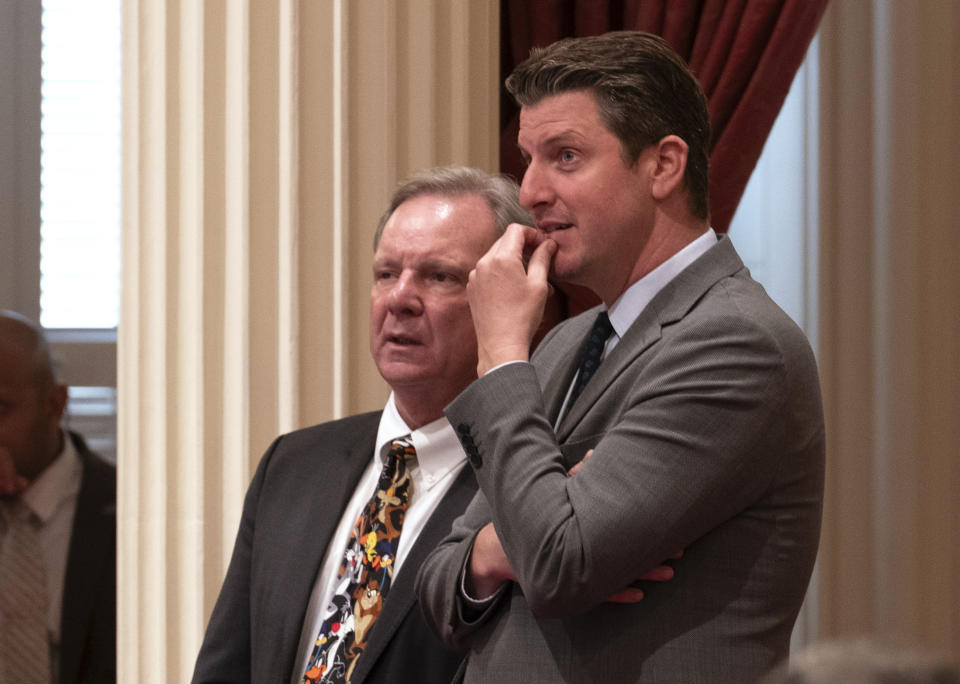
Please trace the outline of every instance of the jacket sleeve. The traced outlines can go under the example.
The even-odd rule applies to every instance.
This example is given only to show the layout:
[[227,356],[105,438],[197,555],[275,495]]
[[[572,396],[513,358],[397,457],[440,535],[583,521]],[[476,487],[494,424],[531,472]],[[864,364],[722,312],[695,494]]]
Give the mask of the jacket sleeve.
[[505,592],[504,587],[494,596],[482,613],[477,614],[475,608],[466,605],[461,592],[464,569],[468,561],[475,537],[480,529],[490,521],[489,510],[485,497],[479,491],[462,516],[455,520],[450,533],[424,561],[419,570],[416,582],[417,597],[427,622],[447,647],[456,650],[463,650],[467,647],[470,637],[493,615]]

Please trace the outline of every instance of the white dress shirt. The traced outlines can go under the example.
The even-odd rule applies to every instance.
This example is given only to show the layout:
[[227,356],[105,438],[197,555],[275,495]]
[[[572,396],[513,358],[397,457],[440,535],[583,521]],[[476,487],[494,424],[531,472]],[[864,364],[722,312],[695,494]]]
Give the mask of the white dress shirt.
[[394,397],[391,392],[380,421],[374,453],[340,519],[335,533],[327,547],[308,606],[301,635],[296,662],[298,666],[292,673],[291,684],[300,684],[321,625],[324,612],[334,594],[339,568],[355,521],[375,491],[384,460],[393,439],[410,435],[417,454],[415,462],[407,465],[412,481],[412,492],[407,505],[394,567],[394,583],[401,570],[406,556],[437,505],[449,489],[466,462],[466,457],[453,429],[445,417],[411,431],[397,411]]

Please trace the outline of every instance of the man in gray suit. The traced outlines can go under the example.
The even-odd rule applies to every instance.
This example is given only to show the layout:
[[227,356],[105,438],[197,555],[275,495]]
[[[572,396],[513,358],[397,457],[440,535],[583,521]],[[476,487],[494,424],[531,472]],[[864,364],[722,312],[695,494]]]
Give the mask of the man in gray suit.
[[[442,545],[423,563],[416,588],[429,621],[449,646],[468,649],[464,681],[583,682],[752,682],[787,654],[790,634],[805,592],[818,546],[824,467],[824,430],[816,365],[805,336],[752,279],[731,244],[708,227],[707,184],[709,125],[704,95],[685,64],[660,38],[634,31],[565,40],[535,51],[509,78],[506,86],[522,106],[518,142],[528,165],[519,197],[534,215],[536,228],[512,225],[478,264],[467,286],[479,347],[479,377],[445,409],[477,476],[480,492]],[[527,348],[543,310],[549,276],[593,289],[604,303],[550,331],[528,363]],[[673,582],[648,586],[642,603],[614,604],[604,598],[633,585],[642,572],[679,549],[686,549]]]

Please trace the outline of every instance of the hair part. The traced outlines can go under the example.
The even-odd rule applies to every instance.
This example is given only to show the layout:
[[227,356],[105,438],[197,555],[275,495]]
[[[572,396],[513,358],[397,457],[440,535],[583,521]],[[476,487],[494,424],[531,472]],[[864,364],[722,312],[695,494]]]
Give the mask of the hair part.
[[405,202],[423,195],[436,195],[449,198],[466,195],[475,195],[483,199],[493,215],[495,233],[500,237],[511,223],[533,224],[533,217],[519,202],[519,186],[509,176],[490,174],[475,168],[460,166],[442,166],[422,171],[401,184],[394,193],[386,210],[380,218],[374,236],[374,251],[378,246],[385,226],[396,209]]
[[625,164],[632,167],[643,150],[672,134],[684,140],[689,148],[684,178],[690,212],[698,218],[708,220],[708,164],[711,134],[706,98],[696,79],[682,58],[659,36],[637,31],[616,31],[597,36],[562,39],[542,48],[533,48],[528,59],[519,64],[505,81],[506,88],[520,107],[534,106],[545,98],[572,91],[585,91],[593,93],[602,123],[620,140]]

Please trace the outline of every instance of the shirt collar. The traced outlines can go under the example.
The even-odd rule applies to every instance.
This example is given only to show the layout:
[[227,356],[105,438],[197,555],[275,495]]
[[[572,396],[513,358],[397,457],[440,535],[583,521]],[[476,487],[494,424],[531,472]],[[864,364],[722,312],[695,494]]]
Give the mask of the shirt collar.
[[613,328],[618,338],[622,338],[636,319],[657,293],[686,268],[718,242],[717,233],[710,227],[706,232],[694,240],[628,288],[610,307],[608,313]]
[[452,427],[446,418],[442,417],[415,430],[411,430],[400,416],[396,408],[394,394],[391,392],[381,418],[378,430],[376,445],[376,456],[382,462],[387,452],[387,447],[395,439],[409,434],[417,453],[417,463],[424,476],[424,481],[428,483],[436,483],[448,472],[466,460],[466,456]]
[[23,503],[45,524],[65,500],[77,495],[80,489],[82,474],[82,465],[72,440],[67,432],[62,432],[63,440],[63,447],[60,453],[40,474],[21,496]]

